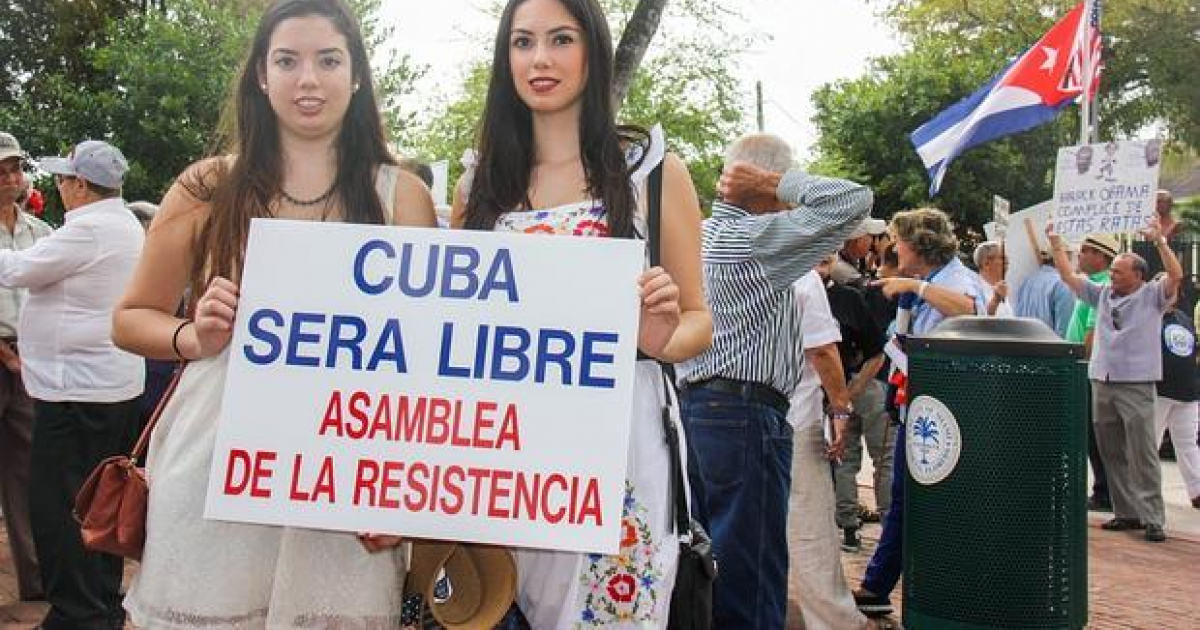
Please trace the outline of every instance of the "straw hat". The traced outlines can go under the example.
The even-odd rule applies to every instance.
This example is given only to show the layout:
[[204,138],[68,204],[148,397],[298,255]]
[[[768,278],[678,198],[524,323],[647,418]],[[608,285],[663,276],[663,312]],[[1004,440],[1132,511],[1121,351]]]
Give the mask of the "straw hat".
[[[516,567],[511,553],[504,547],[476,544],[419,540],[412,543],[412,553],[405,588],[406,593],[421,595],[437,621],[448,630],[491,630],[504,617],[514,600],[516,588]],[[435,586],[443,569],[450,585],[449,594],[443,599],[435,594]]]
[[1120,243],[1112,234],[1090,234],[1084,240],[1081,246],[1088,246],[1098,250],[1106,255],[1111,259],[1117,257],[1120,253]]

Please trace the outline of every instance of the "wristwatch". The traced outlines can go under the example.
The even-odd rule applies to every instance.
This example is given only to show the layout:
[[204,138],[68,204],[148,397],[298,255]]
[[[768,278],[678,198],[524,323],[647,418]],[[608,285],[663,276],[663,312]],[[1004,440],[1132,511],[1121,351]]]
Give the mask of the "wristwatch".
[[832,419],[849,420],[852,416],[854,411],[852,403],[844,406],[830,406],[828,411],[829,415]]

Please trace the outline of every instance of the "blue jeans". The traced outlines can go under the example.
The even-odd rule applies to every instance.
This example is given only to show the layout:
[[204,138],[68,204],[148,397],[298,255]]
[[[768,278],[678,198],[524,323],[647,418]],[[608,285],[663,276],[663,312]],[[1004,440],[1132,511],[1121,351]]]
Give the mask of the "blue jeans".
[[862,587],[879,596],[888,597],[896,585],[903,571],[903,517],[905,498],[905,479],[907,475],[905,425],[900,425],[897,430],[894,453],[891,487],[891,504],[884,519],[880,541],[869,563],[862,581]]
[[731,629],[775,630],[784,628],[786,610],[788,554],[786,532],[792,456],[792,429],[786,420],[786,411],[739,396],[698,388],[683,391],[681,402],[683,422],[699,474],[690,479],[694,494],[704,496],[708,522],[718,565],[718,577],[714,586],[714,628]]

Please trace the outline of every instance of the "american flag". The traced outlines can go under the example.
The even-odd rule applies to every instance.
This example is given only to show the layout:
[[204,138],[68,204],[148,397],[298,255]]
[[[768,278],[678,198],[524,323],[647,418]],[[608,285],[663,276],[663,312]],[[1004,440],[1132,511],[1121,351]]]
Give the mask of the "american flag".
[[1083,3],[1087,18],[1080,20],[1078,30],[1071,49],[1070,66],[1063,77],[1062,91],[1079,93],[1081,98],[1085,81],[1081,79],[1086,75],[1090,77],[1087,99],[1094,99],[1099,86],[1101,72],[1103,68],[1102,57],[1102,39],[1100,31],[1101,9],[1101,0],[1088,0]]

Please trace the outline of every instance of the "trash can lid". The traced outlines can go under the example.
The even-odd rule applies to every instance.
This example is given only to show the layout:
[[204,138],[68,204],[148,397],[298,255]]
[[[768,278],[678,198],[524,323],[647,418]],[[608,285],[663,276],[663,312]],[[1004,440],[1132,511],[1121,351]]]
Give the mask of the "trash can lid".
[[1083,345],[1064,341],[1042,321],[1034,318],[1021,318],[969,316],[947,318],[927,334],[910,338],[908,342],[911,351],[930,350],[951,352],[957,354],[997,355],[1004,356],[1073,357],[1083,358]]

